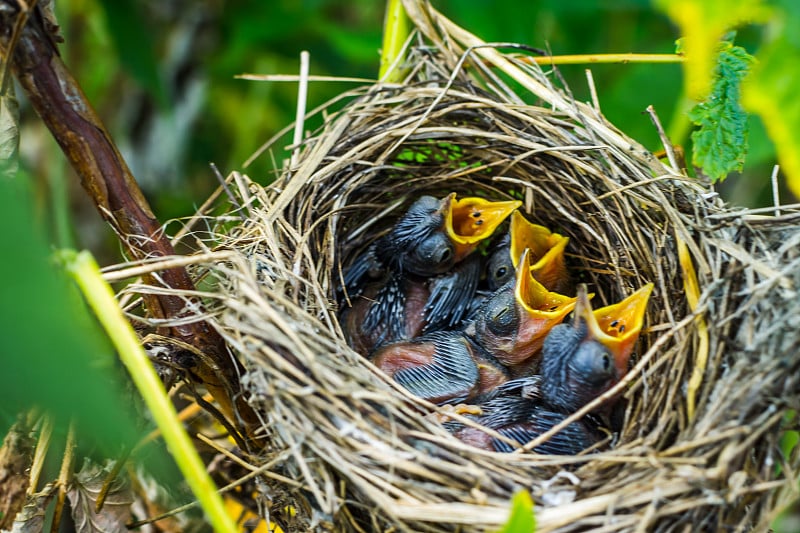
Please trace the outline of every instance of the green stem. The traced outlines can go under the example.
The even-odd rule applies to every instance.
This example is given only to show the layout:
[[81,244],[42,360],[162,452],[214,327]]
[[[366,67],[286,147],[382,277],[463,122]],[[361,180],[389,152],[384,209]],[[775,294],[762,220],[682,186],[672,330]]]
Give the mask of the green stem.
[[675,54],[649,54],[619,53],[617,54],[589,54],[546,56],[525,56],[522,60],[544,65],[591,64],[628,63],[680,63],[686,60],[684,56]]
[[[398,83],[403,80],[404,72],[400,67],[400,58],[405,42],[410,34],[410,22],[402,4],[402,0],[387,0],[387,5],[384,26],[379,75],[379,79],[389,83]],[[396,61],[399,64],[390,69]]]
[[176,412],[129,322],[123,314],[110,286],[102,279],[98,265],[91,254],[85,251],[78,253],[68,249],[61,253],[67,272],[72,276],[114,345],[161,432],[169,450],[194,494],[203,508],[214,530],[218,532],[236,532],[236,526],[225,511],[224,505],[213,482],[178,418]]

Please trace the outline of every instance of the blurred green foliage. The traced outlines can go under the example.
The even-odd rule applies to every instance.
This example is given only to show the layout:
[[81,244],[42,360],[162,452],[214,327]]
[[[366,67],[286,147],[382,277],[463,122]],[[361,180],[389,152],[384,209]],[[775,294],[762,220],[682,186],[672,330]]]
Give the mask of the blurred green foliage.
[[776,145],[783,172],[787,175],[790,188],[796,196],[800,196],[800,150],[798,150],[797,132],[800,127],[800,102],[797,98],[800,60],[800,38],[796,29],[800,23],[800,3],[795,0],[774,0],[774,13],[766,27],[764,42],[757,56],[758,61],[748,84],[743,87],[743,102],[748,110],[758,114],[764,118],[770,137]]
[[511,503],[510,515],[506,524],[496,533],[533,533],[536,529],[536,522],[533,501],[528,491],[523,489],[516,492],[512,498]]
[[64,432],[73,416],[76,420],[79,434],[86,437],[84,444],[100,445],[106,454],[118,454],[122,445],[132,445],[142,424],[138,423],[131,407],[132,391],[126,392],[113,350],[84,304],[80,295],[62,270],[53,262],[51,250],[39,226],[19,222],[33,220],[27,176],[19,176],[18,180],[0,179],[0,223],[7,228],[16,228],[9,236],[12,251],[0,263],[0,275],[5,281],[0,287],[0,322],[4,329],[3,347],[4,367],[0,377],[0,436],[4,434],[22,410],[36,407],[52,414],[60,431]]
[[[373,78],[377,76],[384,4],[381,0],[273,0],[194,0],[155,1],[61,0],[55,4],[65,40],[61,52],[118,141],[161,220],[189,215],[217,184],[207,164],[214,161],[224,173],[237,168],[264,142],[294,119],[297,84],[238,80],[237,73],[292,74],[298,71],[300,50],[311,51],[311,74]],[[520,2],[509,0],[434,0],[436,8],[486,41],[523,43],[559,54],[628,52],[672,53],[679,31],[646,0],[603,1],[599,0]],[[664,124],[680,124],[669,131],[683,131],[681,142],[691,148],[686,115],[689,106],[681,99],[683,79],[680,65],[615,64],[591,66],[601,106],[610,121],[654,151],[662,146],[644,109],[652,103]],[[751,118],[750,154],[741,175],[727,181],[721,190],[733,203],[762,205],[771,200],[768,178],[775,152],[758,119]],[[559,70],[576,99],[590,99],[584,66],[563,66]],[[259,182],[271,181],[274,160],[279,163],[287,154],[280,151],[263,155],[244,171]],[[309,88],[308,109],[312,109],[353,85],[315,82]],[[736,42],[752,54],[763,39],[758,25],[741,28]],[[52,145],[31,164],[53,174],[53,163],[62,159]],[[90,239],[96,232],[80,230],[79,245],[88,245],[103,260],[102,242]],[[115,246],[113,236],[106,234],[105,246]],[[81,193],[72,186],[70,205]],[[96,214],[88,213],[80,219],[88,224]],[[319,124],[319,118],[305,125],[310,130]],[[287,146],[291,140],[287,135],[277,146]],[[98,220],[96,231],[105,232]]]

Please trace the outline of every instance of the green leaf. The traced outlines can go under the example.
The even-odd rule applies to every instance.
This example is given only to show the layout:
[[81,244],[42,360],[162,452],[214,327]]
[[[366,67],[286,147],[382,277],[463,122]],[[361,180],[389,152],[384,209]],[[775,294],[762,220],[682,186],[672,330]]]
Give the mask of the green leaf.
[[533,533],[536,528],[536,523],[533,504],[530,494],[527,490],[520,490],[513,496],[511,504],[511,513],[508,522],[497,533]]
[[743,48],[724,42],[719,53],[711,92],[706,100],[696,105],[689,113],[689,119],[700,127],[692,133],[693,148],[693,163],[714,181],[723,180],[730,172],[742,170],[747,150],[748,116],[740,104],[740,87],[754,60]]
[[0,180],[0,227],[15,228],[2,234],[3,248],[14,251],[5,255],[0,267],[0,322],[3,326],[3,370],[0,374],[0,423],[6,424],[22,410],[36,405],[52,413],[63,431],[71,417],[75,417],[83,442],[100,444],[106,452],[116,453],[121,443],[130,445],[144,428],[140,428],[131,407],[131,394],[126,395],[113,350],[87,309],[75,287],[51,259],[51,251],[34,219],[27,180]]
[[113,40],[121,63],[139,84],[153,96],[160,106],[166,107],[168,99],[165,87],[159,72],[153,44],[152,33],[145,24],[137,3],[132,0],[100,0],[101,4],[105,13],[109,33]]
[[795,196],[800,197],[800,139],[797,134],[800,129],[800,101],[797,97],[800,92],[800,74],[796,66],[800,63],[800,41],[796,29],[800,21],[800,6],[789,2],[782,2],[786,10],[776,17],[773,25],[767,33],[773,37],[757,54],[758,63],[754,68],[752,73],[745,81],[742,92],[742,102],[746,109],[761,116],[768,133],[775,145],[782,172],[786,175],[788,186]]
[[[800,442],[800,432],[793,430],[787,430],[781,435],[780,442],[780,448],[782,453],[786,458],[790,457],[794,449]],[[784,425],[789,425],[793,422],[797,415],[796,411],[792,410],[789,410],[784,417]]]
[[796,533],[800,528],[800,498],[796,499],[783,510],[780,513],[773,522],[771,531],[778,533]]
[[654,0],[654,5],[668,16],[680,28],[682,39],[681,47],[686,56],[684,81],[686,94],[691,98],[698,101],[704,99],[711,89],[714,58],[718,50],[718,43],[728,31],[744,24],[761,22],[768,19],[772,9],[765,5],[763,0]]

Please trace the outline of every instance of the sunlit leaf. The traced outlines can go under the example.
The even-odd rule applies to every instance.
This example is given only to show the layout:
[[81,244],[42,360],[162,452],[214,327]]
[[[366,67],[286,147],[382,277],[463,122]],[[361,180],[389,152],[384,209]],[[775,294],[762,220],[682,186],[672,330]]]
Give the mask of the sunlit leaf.
[[678,26],[683,39],[682,48],[687,58],[685,65],[685,88],[687,96],[698,101],[703,100],[711,89],[713,71],[719,42],[728,31],[744,24],[764,22],[769,16],[770,10],[762,0],[655,0],[655,5],[672,19]]
[[692,133],[694,164],[702,168],[703,172],[714,181],[723,180],[731,171],[740,171],[743,167],[748,145],[748,116],[741,106],[740,99],[740,88],[742,80],[749,71],[754,59],[743,48],[724,42],[719,53],[711,92],[705,100],[697,104],[689,113],[689,118],[700,128]]
[[532,499],[527,490],[520,490],[513,496],[511,504],[511,513],[508,522],[497,533],[533,533],[536,528],[536,523]]
[[75,477],[67,494],[71,505],[72,515],[77,533],[98,533],[112,531],[126,531],[125,524],[131,520],[131,505],[133,501],[133,493],[130,486],[123,477],[119,476],[112,481],[102,508],[98,513],[96,509],[97,500],[109,471],[103,468],[87,459],[84,463],[82,469]]
[[[800,21],[800,13],[788,11],[776,17],[776,24],[771,33],[777,36],[756,54],[759,61],[743,86],[742,99],[745,108],[760,115],[771,138],[775,144],[779,162],[790,189],[796,196],[800,197],[800,138],[797,133],[800,129],[800,100],[797,96],[800,92],[800,74],[796,66],[800,63],[800,41],[796,34],[797,25]],[[794,11],[800,11],[796,6]]]

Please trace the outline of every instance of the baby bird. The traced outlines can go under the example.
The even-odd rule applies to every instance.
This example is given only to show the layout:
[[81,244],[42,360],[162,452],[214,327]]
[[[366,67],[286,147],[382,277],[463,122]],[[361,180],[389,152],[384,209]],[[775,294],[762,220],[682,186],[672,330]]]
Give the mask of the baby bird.
[[377,349],[372,359],[373,363],[417,396],[436,403],[459,403],[483,395],[515,376],[522,369],[538,365],[538,355],[548,331],[561,321],[575,306],[576,298],[569,298],[548,291],[532,277],[526,252],[517,270],[517,276],[484,302],[476,312],[476,316],[463,331],[441,332],[424,335],[414,340],[389,343]]
[[569,239],[542,226],[530,223],[518,210],[512,214],[509,233],[497,244],[489,258],[487,266],[487,283],[490,290],[496,290],[512,277],[524,249],[530,249],[530,268],[533,275],[548,290],[563,294],[574,294],[571,280],[565,264],[564,253]]
[[470,197],[459,199],[453,193],[441,200],[428,196],[421,196],[388,233],[376,241],[353,265],[345,275],[345,286],[351,305],[344,308],[340,317],[347,340],[360,353],[367,356],[376,346],[396,340],[413,338],[421,334],[454,327],[462,322],[477,288],[480,274],[480,258],[471,253],[520,205],[519,201],[496,202]]
[[[447,425],[459,439],[480,448],[502,452],[511,452],[517,447],[506,440],[523,445],[550,429],[568,416],[608,390],[626,374],[630,355],[641,330],[647,302],[654,285],[649,284],[619,303],[593,311],[583,286],[579,292],[574,324],[562,324],[553,328],[544,342],[540,374],[507,382],[485,397],[481,404],[482,414],[474,420],[495,431],[508,440],[498,439],[476,428],[455,424]],[[608,415],[613,405],[611,400],[580,420],[573,423],[533,450],[537,453],[550,454],[575,454],[597,443],[604,436],[600,430],[601,420]]]

